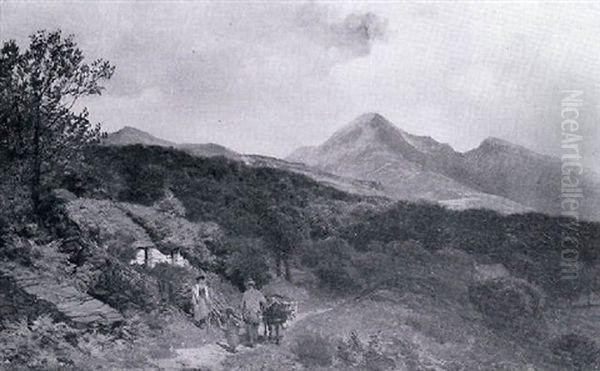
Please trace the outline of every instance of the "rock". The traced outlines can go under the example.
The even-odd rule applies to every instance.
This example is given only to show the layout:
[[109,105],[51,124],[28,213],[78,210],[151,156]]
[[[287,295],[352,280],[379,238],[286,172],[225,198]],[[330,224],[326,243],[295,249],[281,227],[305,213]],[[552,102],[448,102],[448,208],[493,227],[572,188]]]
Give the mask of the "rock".
[[118,311],[85,293],[79,291],[67,283],[62,283],[51,277],[47,277],[24,269],[16,267],[10,271],[5,269],[0,270],[0,312],[3,318],[14,319],[24,316],[33,318],[43,314],[50,314],[55,320],[67,322],[79,328],[97,326],[111,328],[122,322],[124,318]]

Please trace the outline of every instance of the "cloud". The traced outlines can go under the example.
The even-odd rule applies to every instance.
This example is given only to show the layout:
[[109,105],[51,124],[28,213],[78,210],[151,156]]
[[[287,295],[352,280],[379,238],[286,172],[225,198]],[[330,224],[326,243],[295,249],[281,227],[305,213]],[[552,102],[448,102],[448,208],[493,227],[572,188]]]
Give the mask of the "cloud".
[[352,13],[347,15],[342,19],[333,19],[330,8],[311,3],[298,9],[297,23],[300,28],[311,41],[327,49],[333,49],[333,54],[339,56],[338,62],[369,55],[374,41],[383,40],[387,31],[387,20],[382,18],[371,12]]
[[[27,35],[40,28],[61,28],[66,33],[73,33],[88,59],[103,57],[118,67],[103,96],[93,100],[89,106],[92,118],[111,130],[129,124],[174,141],[218,142],[240,151],[283,156],[298,146],[320,143],[341,125],[366,111],[378,111],[408,131],[433,137],[466,151],[490,135],[501,137],[550,154],[560,149],[554,137],[560,133],[558,105],[561,89],[584,89],[587,116],[598,117],[600,54],[596,46],[600,27],[600,7],[589,4],[498,3],[474,4],[462,2],[308,2],[133,2],[9,2],[0,0],[0,35],[25,43]],[[590,153],[600,140],[600,130],[592,119],[582,124]],[[600,164],[600,151],[592,157]]]

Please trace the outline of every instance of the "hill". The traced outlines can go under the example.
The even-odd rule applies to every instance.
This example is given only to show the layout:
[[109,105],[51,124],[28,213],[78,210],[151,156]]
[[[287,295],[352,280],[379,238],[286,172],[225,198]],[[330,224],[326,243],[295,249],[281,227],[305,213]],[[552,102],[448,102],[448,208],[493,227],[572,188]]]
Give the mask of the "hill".
[[221,156],[236,160],[241,160],[240,154],[226,147],[212,143],[184,143],[180,144],[162,139],[156,137],[144,131],[127,126],[117,131],[109,134],[103,140],[103,145],[121,146],[139,144],[149,146],[159,146],[171,148],[176,148],[196,156],[207,157]]
[[240,161],[252,167],[266,167],[293,172],[307,176],[323,185],[330,186],[342,191],[365,196],[385,196],[380,184],[373,181],[364,181],[332,174],[306,165],[302,163],[296,163],[266,156],[247,154],[240,154],[224,146],[212,143],[185,143],[179,144],[161,139],[141,130],[130,127],[126,127],[118,131],[107,135],[103,142],[104,145],[121,146],[136,144],[151,146],[158,146],[178,149],[196,157],[217,157],[221,156],[231,160]]
[[[269,166],[250,165],[222,157],[197,157],[176,149],[152,146],[102,146],[94,148],[88,157],[91,159],[86,185],[80,192],[93,195],[95,189],[103,189],[106,196],[122,201],[139,203],[149,205],[161,199],[167,190],[183,203],[186,211],[186,217],[193,221],[214,221],[233,234],[247,236],[261,236],[261,220],[269,207],[289,207],[309,211],[319,209],[322,217],[332,218],[347,217],[348,210],[355,204],[386,205],[391,203],[384,199],[350,194],[320,183],[306,176]],[[316,229],[318,223],[314,219],[313,224]]]
[[154,145],[168,147],[173,147],[177,145],[173,142],[167,141],[156,137],[144,131],[131,127],[127,126],[113,133],[108,134],[103,140],[103,144],[108,145],[120,145],[120,146],[133,144]]
[[[0,236],[0,257],[8,281],[27,286],[12,273],[27,269],[28,274],[43,277],[45,271],[67,286],[98,301],[123,315],[122,324],[102,343],[105,350],[93,365],[115,349],[105,344],[119,344],[124,350],[110,360],[110,368],[123,369],[124,365],[151,368],[153,364],[175,369],[202,363],[207,350],[218,350],[219,334],[211,337],[194,327],[189,317],[190,286],[200,269],[208,273],[218,307],[239,307],[240,285],[249,275],[267,287],[274,283],[274,251],[263,247],[275,223],[276,229],[290,221],[303,231],[290,251],[293,279],[273,292],[302,293],[299,320],[287,329],[281,346],[266,344],[254,349],[243,347],[237,356],[219,352],[219,362],[229,369],[248,369],[248,356],[259,370],[273,365],[274,357],[284,357],[282,369],[315,369],[301,366],[305,354],[297,349],[332,348],[357,336],[365,347],[354,361],[343,352],[328,355],[337,362],[348,362],[358,369],[372,369],[364,364],[377,361],[413,370],[437,364],[452,364],[454,368],[493,369],[498,362],[509,359],[520,367],[530,364],[543,369],[569,369],[551,354],[552,341],[565,333],[562,329],[547,331],[542,317],[547,315],[552,324],[564,318],[537,304],[542,293],[553,306],[590,288],[598,268],[600,225],[581,223],[580,262],[590,273],[568,283],[560,281],[561,234],[557,218],[533,213],[505,216],[489,210],[454,211],[431,203],[392,202],[386,199],[346,193],[294,172],[217,157],[197,157],[176,149],[157,146],[96,146],[87,153],[87,166],[79,179],[63,178],[64,186],[74,193],[60,192],[64,201],[48,211],[51,227],[30,253],[22,245],[37,239],[9,231]],[[480,265],[503,266],[510,277],[492,284],[490,290],[501,290],[507,300],[490,312],[485,300],[472,296],[473,287],[483,290],[472,272]],[[323,329],[328,339],[312,347],[303,333]],[[51,336],[59,345],[65,342],[53,325],[43,329],[45,336]],[[9,344],[24,330],[9,328],[0,334]],[[505,317],[510,309],[516,318],[493,328],[490,321]],[[589,329],[589,314],[575,324],[588,326],[585,335],[593,339],[597,332]],[[155,327],[139,335],[130,335],[132,325]],[[71,348],[69,357],[85,355],[85,348]],[[69,315],[57,298],[49,303]],[[140,260],[157,262],[155,266],[131,264]],[[175,265],[178,252],[185,260],[181,266]],[[522,309],[532,310],[536,316],[520,315]],[[273,207],[281,211],[274,218],[268,218]],[[7,347],[11,362],[20,363]],[[338,363],[342,370],[353,368]],[[515,347],[524,350],[516,355]]]

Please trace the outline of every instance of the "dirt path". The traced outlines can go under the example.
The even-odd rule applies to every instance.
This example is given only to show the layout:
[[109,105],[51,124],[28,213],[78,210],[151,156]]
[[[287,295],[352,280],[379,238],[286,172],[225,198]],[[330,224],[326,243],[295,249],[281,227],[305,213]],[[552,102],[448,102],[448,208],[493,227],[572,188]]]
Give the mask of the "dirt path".
[[[176,349],[177,356],[173,358],[157,360],[155,363],[160,370],[170,370],[193,369],[216,371],[223,369],[222,363],[227,357],[233,355],[224,348],[224,343],[220,341],[218,342],[209,344],[195,348],[188,348]],[[287,329],[290,329],[300,322],[308,317],[328,312],[334,308],[325,308],[300,313],[288,323]],[[250,348],[240,344],[237,350],[236,354],[241,354],[254,351],[261,348],[260,344],[257,348]]]

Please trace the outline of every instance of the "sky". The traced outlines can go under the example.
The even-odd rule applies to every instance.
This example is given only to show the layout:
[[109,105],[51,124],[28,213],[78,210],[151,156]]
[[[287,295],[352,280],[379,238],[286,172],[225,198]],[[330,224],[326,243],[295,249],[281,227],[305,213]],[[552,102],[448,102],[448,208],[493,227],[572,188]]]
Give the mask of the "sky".
[[597,168],[600,163],[600,131],[598,127],[600,88],[600,5],[592,3],[402,2],[177,2],[82,1],[30,2],[0,1],[0,40],[15,39],[25,47],[28,35],[39,29],[57,29],[73,34],[88,59],[105,58],[117,67],[114,77],[105,84],[105,94],[84,101],[94,119],[110,132],[125,126],[136,127],[175,142],[215,142],[245,153],[255,153],[283,157],[300,146],[322,143],[336,130],[364,112],[378,112],[403,129],[416,135],[428,135],[463,152],[476,146],[488,136],[499,137],[543,153],[561,155],[560,103],[564,90],[582,90],[584,103],[579,117],[585,165]]

